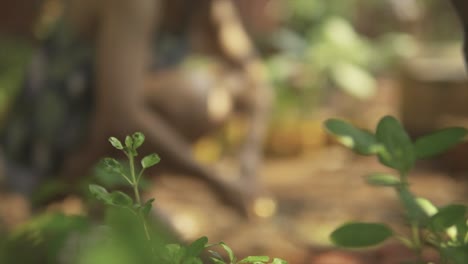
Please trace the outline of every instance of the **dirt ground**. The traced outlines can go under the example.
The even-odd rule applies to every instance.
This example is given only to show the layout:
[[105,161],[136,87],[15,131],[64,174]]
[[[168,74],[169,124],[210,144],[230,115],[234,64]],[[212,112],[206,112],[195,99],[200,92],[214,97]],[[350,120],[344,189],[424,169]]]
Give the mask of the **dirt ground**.
[[[239,257],[250,255],[265,255],[282,258],[293,264],[395,264],[412,257],[411,252],[392,241],[381,247],[363,251],[347,251],[333,248],[328,239],[329,234],[339,225],[348,221],[375,221],[387,223],[396,229],[401,234],[408,233],[397,198],[391,189],[370,187],[364,183],[363,176],[372,172],[388,171],[372,157],[361,157],[340,146],[332,145],[301,156],[266,160],[260,172],[261,180],[276,201],[276,213],[269,217],[247,219],[240,216],[233,210],[219,201],[210,189],[199,181],[179,175],[164,175],[155,179],[152,188],[145,196],[155,197],[158,210],[164,214],[183,238],[189,241],[206,235],[212,243],[223,241],[233,248]],[[428,198],[437,205],[455,202],[467,203],[468,199],[468,181],[460,177],[456,178],[446,172],[440,172],[420,166],[411,175],[410,180],[413,189],[418,195]],[[11,197],[5,200],[3,196],[0,205],[0,216],[8,223],[16,225],[28,217],[27,206],[21,200]],[[70,213],[79,213],[81,209],[79,200],[71,198],[61,205],[61,210]],[[428,259],[438,260],[432,251],[426,253]],[[230,166],[224,165],[228,175]]]
[[[201,184],[183,177],[164,176],[158,179],[150,195],[155,197],[160,209],[169,217],[177,229],[189,240],[206,234],[212,242],[224,241],[242,256],[249,254],[264,254],[283,258],[292,263],[335,263],[339,264],[358,263],[398,263],[397,257],[405,258],[411,255],[408,251],[392,243],[381,248],[363,252],[349,252],[338,250],[332,250],[328,237],[334,228],[347,221],[375,221],[387,223],[401,233],[406,233],[407,229],[403,223],[403,215],[395,195],[392,189],[371,187],[365,184],[362,177],[368,173],[388,171],[373,158],[360,157],[339,146],[331,146],[303,156],[287,159],[275,159],[267,160],[261,172],[262,180],[276,200],[276,213],[272,217],[249,220],[243,219],[230,209],[215,200],[209,190]],[[447,203],[468,201],[466,181],[452,178],[446,173],[420,168],[411,173],[411,182],[413,190],[419,195],[428,198],[437,205],[443,205]],[[428,252],[430,259],[434,255]]]

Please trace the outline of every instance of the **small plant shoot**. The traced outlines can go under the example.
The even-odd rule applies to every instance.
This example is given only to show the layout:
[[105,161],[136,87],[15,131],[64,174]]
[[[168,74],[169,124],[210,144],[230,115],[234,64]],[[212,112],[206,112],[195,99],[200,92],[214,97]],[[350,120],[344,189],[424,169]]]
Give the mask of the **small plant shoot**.
[[[144,202],[141,199],[139,185],[145,170],[154,166],[160,162],[160,157],[156,154],[150,154],[142,158],[139,163],[135,162],[138,156],[138,149],[144,142],[145,138],[142,133],[137,132],[130,136],[125,137],[124,144],[118,139],[114,137],[109,138],[109,141],[113,147],[123,152],[129,161],[125,164],[113,158],[106,158],[102,160],[101,165],[105,170],[114,176],[121,177],[132,187],[134,196],[133,198],[121,191],[108,191],[105,187],[94,184],[89,185],[89,190],[96,199],[115,209],[122,209],[126,212],[131,212],[131,216],[136,217],[134,222],[139,223],[144,234],[145,238],[146,247],[150,249],[151,263],[178,264],[203,264],[200,256],[206,249],[210,253],[212,262],[216,264],[287,264],[287,262],[278,258],[274,258],[270,263],[270,258],[266,256],[250,256],[238,261],[231,248],[224,243],[212,244],[208,245],[208,239],[204,237],[199,238],[187,246],[176,244],[167,244],[155,249],[153,240],[160,241],[151,237],[150,226],[148,220],[154,200],[156,199],[150,199]],[[229,259],[226,261],[218,252],[208,249],[219,245],[227,254]],[[119,228],[126,227],[127,223],[126,224],[118,224]],[[118,217],[111,217],[118,222]],[[116,261],[122,261],[118,258],[115,258]],[[86,261],[79,263],[88,263]]]
[[425,263],[421,253],[423,247],[428,246],[437,249],[440,255],[441,263],[448,264],[468,264],[468,238],[467,209],[466,205],[452,204],[438,208],[428,200],[413,194],[409,187],[408,179],[409,173],[414,166],[417,159],[424,159],[438,155],[462,142],[468,133],[467,129],[459,127],[446,128],[418,138],[413,142],[398,120],[390,116],[385,116],[378,123],[375,134],[355,127],[348,122],[336,119],[329,119],[324,123],[325,129],[341,143],[358,154],[365,155],[375,155],[380,163],[395,170],[395,174],[387,173],[373,173],[365,177],[366,182],[372,186],[379,187],[394,188],[405,211],[408,223],[412,230],[410,237],[399,235],[383,224],[373,223],[351,223],[345,224],[335,230],[330,237],[332,242],[338,246],[348,248],[359,248],[376,246],[390,238],[394,238],[415,251],[419,257],[418,263]]

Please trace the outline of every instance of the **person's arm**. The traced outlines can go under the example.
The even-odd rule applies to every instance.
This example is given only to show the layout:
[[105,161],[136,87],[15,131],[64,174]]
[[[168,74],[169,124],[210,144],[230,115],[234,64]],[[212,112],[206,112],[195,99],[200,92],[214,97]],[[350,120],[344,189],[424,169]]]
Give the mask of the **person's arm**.
[[244,28],[236,8],[230,0],[213,0],[212,10],[213,21],[216,27],[220,46],[225,56],[241,67],[242,71],[246,74],[250,85],[243,92],[239,98],[247,103],[250,117],[247,136],[240,154],[241,170],[241,178],[254,186],[258,180],[257,170],[261,161],[263,143],[270,115],[274,95],[267,78],[264,67],[247,33]]

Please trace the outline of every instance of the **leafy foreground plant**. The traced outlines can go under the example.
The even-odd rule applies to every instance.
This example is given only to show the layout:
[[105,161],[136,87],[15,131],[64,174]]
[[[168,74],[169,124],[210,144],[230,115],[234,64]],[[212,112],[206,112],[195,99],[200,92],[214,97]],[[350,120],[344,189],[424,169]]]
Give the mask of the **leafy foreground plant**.
[[325,126],[328,132],[336,137],[339,142],[361,155],[376,155],[380,163],[395,170],[397,175],[382,173],[373,173],[366,177],[367,183],[374,186],[394,188],[403,206],[412,231],[411,237],[407,237],[397,234],[387,225],[380,223],[362,223],[358,222],[346,223],[334,231],[331,235],[331,240],[335,245],[348,248],[363,248],[377,245],[392,237],[416,252],[419,257],[418,261],[411,263],[424,263],[421,254],[423,247],[428,246],[435,248],[440,253],[441,263],[468,264],[468,243],[467,206],[458,204],[452,204],[439,208],[435,207],[431,202],[412,193],[409,187],[408,176],[417,159],[429,158],[445,151],[458,144],[468,133],[467,129],[456,127],[443,129],[417,139],[413,142],[399,122],[391,116],[386,116],[379,121],[375,134],[365,130],[357,128],[346,122],[336,119],[330,119],[325,122]]
[[[266,256],[250,256],[241,260],[237,260],[232,250],[223,242],[215,244],[208,244],[208,238],[202,237],[187,246],[176,244],[164,244],[156,234],[150,232],[148,217],[151,210],[154,199],[150,199],[142,203],[139,187],[140,181],[145,170],[159,163],[160,159],[156,154],[151,154],[141,159],[141,169],[137,170],[135,160],[138,155],[138,149],[143,143],[145,138],[142,133],[137,132],[131,136],[126,136],[124,144],[113,136],[109,140],[113,147],[123,152],[126,156],[128,160],[128,171],[122,163],[112,158],[105,158],[102,163],[108,171],[121,176],[132,188],[134,195],[134,199],[128,195],[120,191],[108,192],[104,187],[93,184],[89,186],[91,193],[99,200],[105,204],[116,209],[123,209],[130,213],[129,215],[116,217],[115,219],[126,219],[126,221],[113,225],[114,229],[127,230],[128,225],[133,226],[138,222],[141,224],[140,237],[135,240],[142,242],[141,231],[144,235],[143,247],[139,249],[146,252],[140,252],[140,256],[144,255],[148,256],[145,261],[140,263],[195,264],[203,263],[200,257],[204,250],[216,246],[222,247],[227,252],[228,260],[226,260],[217,252],[213,250],[207,250],[210,254],[209,258],[216,264],[235,264],[245,263],[260,264],[264,263],[281,264],[286,264],[286,261],[276,258],[270,262],[270,258]],[[89,258],[91,260],[96,259],[96,256],[92,254]],[[136,263],[131,261],[121,263]],[[127,236],[126,231],[121,235]],[[88,260],[82,263],[90,263]]]
[[[93,184],[89,185],[89,190],[97,199],[105,204],[105,209],[98,213],[105,218],[97,226],[90,217],[82,216],[69,216],[59,213],[43,213],[33,218],[20,227],[0,238],[0,263],[71,264],[101,264],[105,263],[120,264],[199,264],[211,262],[217,264],[239,264],[243,263],[262,264],[287,264],[286,261],[276,258],[272,260],[266,256],[252,256],[238,260],[231,249],[225,243],[209,244],[207,237],[202,237],[188,245],[182,245],[161,219],[157,217],[152,217],[150,213],[154,199],[142,201],[139,187],[145,170],[157,164],[160,160],[156,153],[143,157],[137,164],[138,148],[145,142],[144,134],[137,133],[126,137],[124,143],[113,137],[108,140],[117,149],[122,151],[128,159],[128,165],[111,158],[107,158],[102,161],[102,169],[106,170],[108,177],[121,177],[130,186],[133,193],[133,197],[121,191],[115,191],[109,192],[105,187]],[[218,246],[225,251],[226,260],[221,254],[213,249]]]

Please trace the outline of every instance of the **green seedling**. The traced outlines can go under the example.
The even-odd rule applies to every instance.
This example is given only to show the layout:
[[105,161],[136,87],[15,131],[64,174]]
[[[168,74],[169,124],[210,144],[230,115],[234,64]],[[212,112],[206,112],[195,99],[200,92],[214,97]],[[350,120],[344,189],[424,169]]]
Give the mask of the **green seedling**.
[[422,247],[429,246],[435,248],[440,254],[441,263],[452,264],[468,264],[468,238],[467,209],[466,205],[452,204],[437,209],[429,200],[414,195],[409,188],[408,175],[417,160],[433,157],[457,145],[464,139],[468,132],[465,128],[455,127],[440,130],[412,141],[403,127],[394,117],[386,116],[379,121],[375,133],[358,128],[344,121],[336,119],[330,119],[325,122],[325,129],[345,146],[362,155],[376,155],[380,163],[395,170],[396,174],[382,173],[374,173],[366,176],[367,183],[373,186],[391,188],[395,190],[405,210],[406,216],[412,230],[410,236],[399,235],[387,225],[380,223],[367,223],[353,222],[344,224],[331,234],[331,241],[338,246],[348,248],[364,248],[378,245],[390,238],[395,238],[418,254],[419,258],[416,263],[424,263],[422,256]]
[[[229,258],[226,262],[218,252],[211,250],[207,250],[211,255],[210,259],[216,264],[287,264],[287,262],[278,258],[274,258],[270,263],[270,258],[266,256],[250,256],[238,261],[233,252],[225,243],[212,244],[208,244],[208,238],[202,237],[187,246],[176,244],[161,244],[159,243],[157,247],[153,246],[158,238],[154,238],[150,229],[148,221],[148,217],[155,199],[150,199],[144,202],[142,201],[139,187],[144,171],[160,162],[159,156],[155,154],[151,154],[144,157],[140,160],[140,166],[136,166],[136,160],[138,156],[138,149],[144,142],[145,138],[142,133],[137,132],[131,136],[127,136],[123,143],[115,137],[108,138],[113,147],[123,152],[128,160],[128,164],[124,164],[113,158],[105,158],[101,163],[103,168],[111,175],[117,175],[130,185],[133,191],[134,196],[133,198],[121,191],[115,191],[109,192],[105,187],[94,184],[89,185],[89,190],[96,198],[112,208],[119,209],[123,209],[130,212],[130,216],[136,216],[142,225],[146,240],[151,252],[150,263],[175,264],[201,264],[203,263],[200,257],[203,251],[214,246],[221,246],[226,252]],[[115,231],[114,237],[123,236],[125,241],[130,235],[128,231],[129,226],[133,227],[132,223],[132,219],[128,219],[128,215],[118,211],[114,211],[114,215],[110,216],[110,226],[121,231]],[[85,255],[80,263],[94,263],[96,258],[100,257],[104,254],[102,250],[97,250]],[[122,253],[125,249],[119,251],[122,255],[116,257],[114,250],[109,253],[111,260],[120,263],[128,263],[123,260],[126,255]],[[138,256],[141,257],[146,253],[144,252]],[[141,241],[137,237],[134,241]],[[147,257],[144,261],[148,263]],[[127,229],[123,233],[122,229]]]
[[110,172],[120,176],[132,187],[135,199],[120,191],[109,192],[102,186],[94,184],[90,185],[89,188],[90,192],[99,200],[103,202],[107,205],[121,207],[129,210],[140,218],[144,228],[147,239],[151,240],[146,219],[151,209],[154,199],[150,199],[144,202],[141,201],[139,186],[142,176],[145,170],[159,163],[160,159],[158,155],[152,154],[143,157],[140,162],[141,168],[137,171],[135,164],[135,160],[138,156],[138,149],[144,142],[145,138],[143,134],[138,131],[131,136],[126,136],[124,145],[121,141],[114,137],[109,138],[109,141],[113,147],[123,152],[128,159],[129,171],[126,171],[121,163],[115,159],[111,158],[105,158],[102,162],[103,167]]

